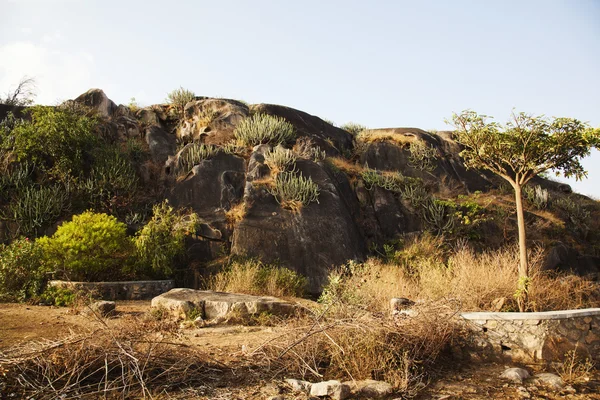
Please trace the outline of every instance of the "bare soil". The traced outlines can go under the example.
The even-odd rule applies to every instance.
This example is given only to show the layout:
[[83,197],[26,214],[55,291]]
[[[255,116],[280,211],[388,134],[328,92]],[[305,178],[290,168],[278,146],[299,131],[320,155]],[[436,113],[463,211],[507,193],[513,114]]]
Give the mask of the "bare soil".
[[[292,394],[279,377],[273,380],[273,373],[263,366],[254,364],[247,355],[248,349],[255,348],[282,331],[284,327],[221,325],[199,328],[186,328],[178,331],[178,340],[198,349],[225,367],[207,381],[205,386],[189,389],[176,398],[185,399],[266,399],[271,396],[282,395],[286,399],[307,399],[306,395]],[[464,399],[600,399],[600,374],[596,370],[589,380],[561,392],[552,391],[530,382],[520,384],[504,381],[497,377],[506,369],[518,364],[485,364],[448,366],[435,373],[424,389],[420,391],[417,399],[455,400]],[[72,332],[87,331],[98,321],[80,314],[76,309],[3,303],[0,307],[0,350],[29,341],[58,338]],[[150,301],[122,301],[117,304],[117,315],[105,321],[110,325],[127,324],[132,317],[141,316],[149,310]],[[523,366],[531,372],[540,371],[540,366]]]

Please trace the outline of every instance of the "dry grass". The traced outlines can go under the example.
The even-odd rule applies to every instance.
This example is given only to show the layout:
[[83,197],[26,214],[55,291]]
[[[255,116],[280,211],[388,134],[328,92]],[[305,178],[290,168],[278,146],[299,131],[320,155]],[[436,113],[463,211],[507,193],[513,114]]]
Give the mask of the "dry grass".
[[356,137],[357,141],[365,143],[386,142],[390,142],[402,146],[408,145],[413,142],[417,140],[416,136],[412,135],[408,135],[389,132],[381,131],[373,131],[367,130],[359,133]]
[[310,380],[338,379],[343,380],[376,379],[388,381],[402,394],[407,396],[414,395],[423,386],[428,372],[456,333],[456,328],[451,319],[456,310],[441,304],[430,304],[417,307],[417,316],[413,318],[401,319],[386,316],[380,317],[347,307],[330,308],[319,314],[302,317],[288,324],[285,332],[254,350],[254,355],[259,355],[269,363],[277,375],[292,376]]
[[578,353],[577,348],[566,353],[563,362],[556,369],[556,371],[566,385],[580,384],[590,380],[592,371],[594,370],[595,366],[591,359]]
[[326,160],[336,168],[344,172],[349,175],[356,176],[360,176],[361,173],[365,171],[365,168],[361,165],[341,157],[330,157]]
[[300,297],[304,292],[307,283],[306,279],[290,269],[270,265],[254,260],[248,260],[244,261],[234,261],[224,270],[216,274],[209,279],[207,285],[208,289],[219,291],[257,295],[265,295],[279,297]]
[[60,340],[54,341],[32,342],[0,352],[0,369],[4,378],[3,393],[16,398],[53,399],[62,398],[144,398],[181,390],[192,385],[201,385],[209,372],[217,370],[204,354],[185,345],[167,340],[168,330],[164,325],[137,319],[118,328],[100,324],[95,329],[83,334],[72,334]]
[[[330,276],[330,282],[323,295],[327,301],[337,300],[358,306],[370,311],[388,311],[391,297],[406,297],[416,300],[436,301],[442,299],[454,299],[460,302],[464,311],[493,310],[498,299],[504,299],[503,311],[514,311],[518,309],[514,296],[517,286],[518,251],[512,246],[497,250],[478,253],[466,246],[459,246],[448,255],[443,251],[438,239],[425,236],[409,243],[401,250],[388,255],[388,261],[372,258],[363,264],[351,263],[333,272]],[[544,255],[540,248],[530,253],[531,266],[528,311],[540,311],[564,309],[576,309],[597,306],[600,302],[597,283],[575,276],[559,276],[539,269]]]
[[233,227],[243,220],[247,213],[247,204],[244,202],[240,202],[225,212],[225,216],[228,224],[231,227]]

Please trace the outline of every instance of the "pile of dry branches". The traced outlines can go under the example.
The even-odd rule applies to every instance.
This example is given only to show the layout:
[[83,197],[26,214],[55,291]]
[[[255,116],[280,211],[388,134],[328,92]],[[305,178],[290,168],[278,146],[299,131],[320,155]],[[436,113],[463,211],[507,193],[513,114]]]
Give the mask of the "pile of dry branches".
[[344,307],[336,307],[318,315],[301,318],[287,328],[283,334],[270,340],[254,350],[253,354],[267,362],[276,373],[310,380],[337,379],[376,379],[388,381],[399,391],[408,395],[422,386],[432,366],[458,333],[453,317],[456,313],[456,305],[448,302],[414,305],[411,317],[378,315]]
[[201,385],[209,373],[221,369],[216,363],[209,362],[205,356],[183,344],[167,341],[163,333],[141,321],[116,328],[102,324],[95,330],[82,334],[72,334],[60,340],[29,343],[0,353],[0,392],[19,398],[47,399],[92,397],[151,398],[158,393],[165,393],[195,385]]

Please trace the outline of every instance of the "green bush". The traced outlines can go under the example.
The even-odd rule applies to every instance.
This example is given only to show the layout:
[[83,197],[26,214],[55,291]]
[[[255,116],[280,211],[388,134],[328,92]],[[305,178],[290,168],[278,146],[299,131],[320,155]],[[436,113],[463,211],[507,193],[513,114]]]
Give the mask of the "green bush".
[[137,274],[152,274],[158,277],[170,276],[173,271],[173,262],[185,252],[185,237],[196,231],[199,221],[198,216],[194,213],[177,212],[165,201],[153,207],[153,217],[142,229],[137,235],[134,242],[138,259]]
[[117,198],[120,203],[127,203],[134,194],[137,188],[138,182],[138,177],[134,165],[125,153],[115,146],[99,148],[96,152],[93,165],[88,178],[80,180],[79,189],[83,198],[87,202],[87,207],[91,207],[95,209],[110,210],[114,211],[113,203]]
[[12,221],[16,223],[17,228],[15,236],[24,235],[37,236],[41,230],[56,222],[64,210],[68,208],[69,200],[69,195],[68,188],[62,184],[54,184],[56,185],[42,186],[32,185],[21,187],[16,191],[7,208],[7,212],[1,214],[4,219]]
[[296,138],[296,133],[293,125],[282,118],[265,114],[256,114],[251,117],[243,120],[238,124],[234,132],[236,138],[246,145],[254,146],[261,144],[273,144],[271,145],[284,144]]
[[53,305],[59,307],[68,307],[74,305],[77,296],[75,292],[71,289],[53,286],[51,286],[46,288],[39,298],[39,302],[45,305]]
[[2,126],[0,133],[1,142],[0,147],[5,151],[9,152],[20,162],[28,162],[34,165],[43,172],[48,172],[52,178],[64,180],[71,176],[78,176],[84,171],[89,159],[89,152],[96,147],[97,138],[94,133],[98,125],[98,119],[64,107],[59,108],[42,106],[35,106],[26,111],[29,115],[30,119],[17,120],[12,127]]
[[292,172],[283,172],[278,174],[275,180],[275,186],[270,189],[270,193],[274,196],[279,203],[285,206],[289,202],[299,203],[302,205],[307,205],[313,202],[319,202],[318,200],[320,192],[318,185],[313,182],[311,178],[304,178],[301,174],[297,175]]
[[167,95],[167,102],[172,105],[173,105],[175,109],[179,116],[179,117],[183,117],[184,109],[187,103],[195,99],[195,93],[191,91],[187,90],[182,87],[178,88],[180,89],[175,89]]
[[409,150],[410,154],[409,159],[409,165],[414,168],[424,171],[428,171],[430,172],[434,170],[436,166],[435,162],[438,158],[438,151],[434,146],[426,144],[423,140],[418,140],[410,144]]
[[126,225],[120,222],[114,217],[104,214],[87,211],[81,214],[73,216],[71,221],[63,223],[52,237],[43,237],[37,240],[42,248],[49,268],[53,268],[60,278],[77,281],[114,280],[122,274],[123,267],[127,265],[130,256],[131,242],[126,235]]
[[37,243],[26,238],[20,238],[7,245],[0,245],[0,299],[21,301],[36,295],[41,291],[44,280],[44,265],[41,248]]

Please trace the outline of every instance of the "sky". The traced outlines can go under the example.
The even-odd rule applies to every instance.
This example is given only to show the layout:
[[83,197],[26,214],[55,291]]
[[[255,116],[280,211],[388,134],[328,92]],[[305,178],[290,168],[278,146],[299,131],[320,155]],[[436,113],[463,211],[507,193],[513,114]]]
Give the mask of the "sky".
[[[140,106],[163,102],[168,92],[181,86],[201,95],[241,99],[251,103],[272,103],[286,105],[341,124],[352,121],[371,128],[412,127],[441,130],[450,128],[443,122],[453,114],[469,108],[504,122],[513,110],[559,117],[573,117],[600,128],[600,0],[505,0],[403,1],[305,0],[301,1],[233,0],[224,1],[0,0],[0,93],[9,92],[24,75],[37,79],[37,104],[52,104],[73,98],[91,88],[102,88],[114,102],[128,104],[133,97]],[[600,152],[596,151],[582,162],[589,172],[588,179],[571,185],[577,191],[600,199]]]

